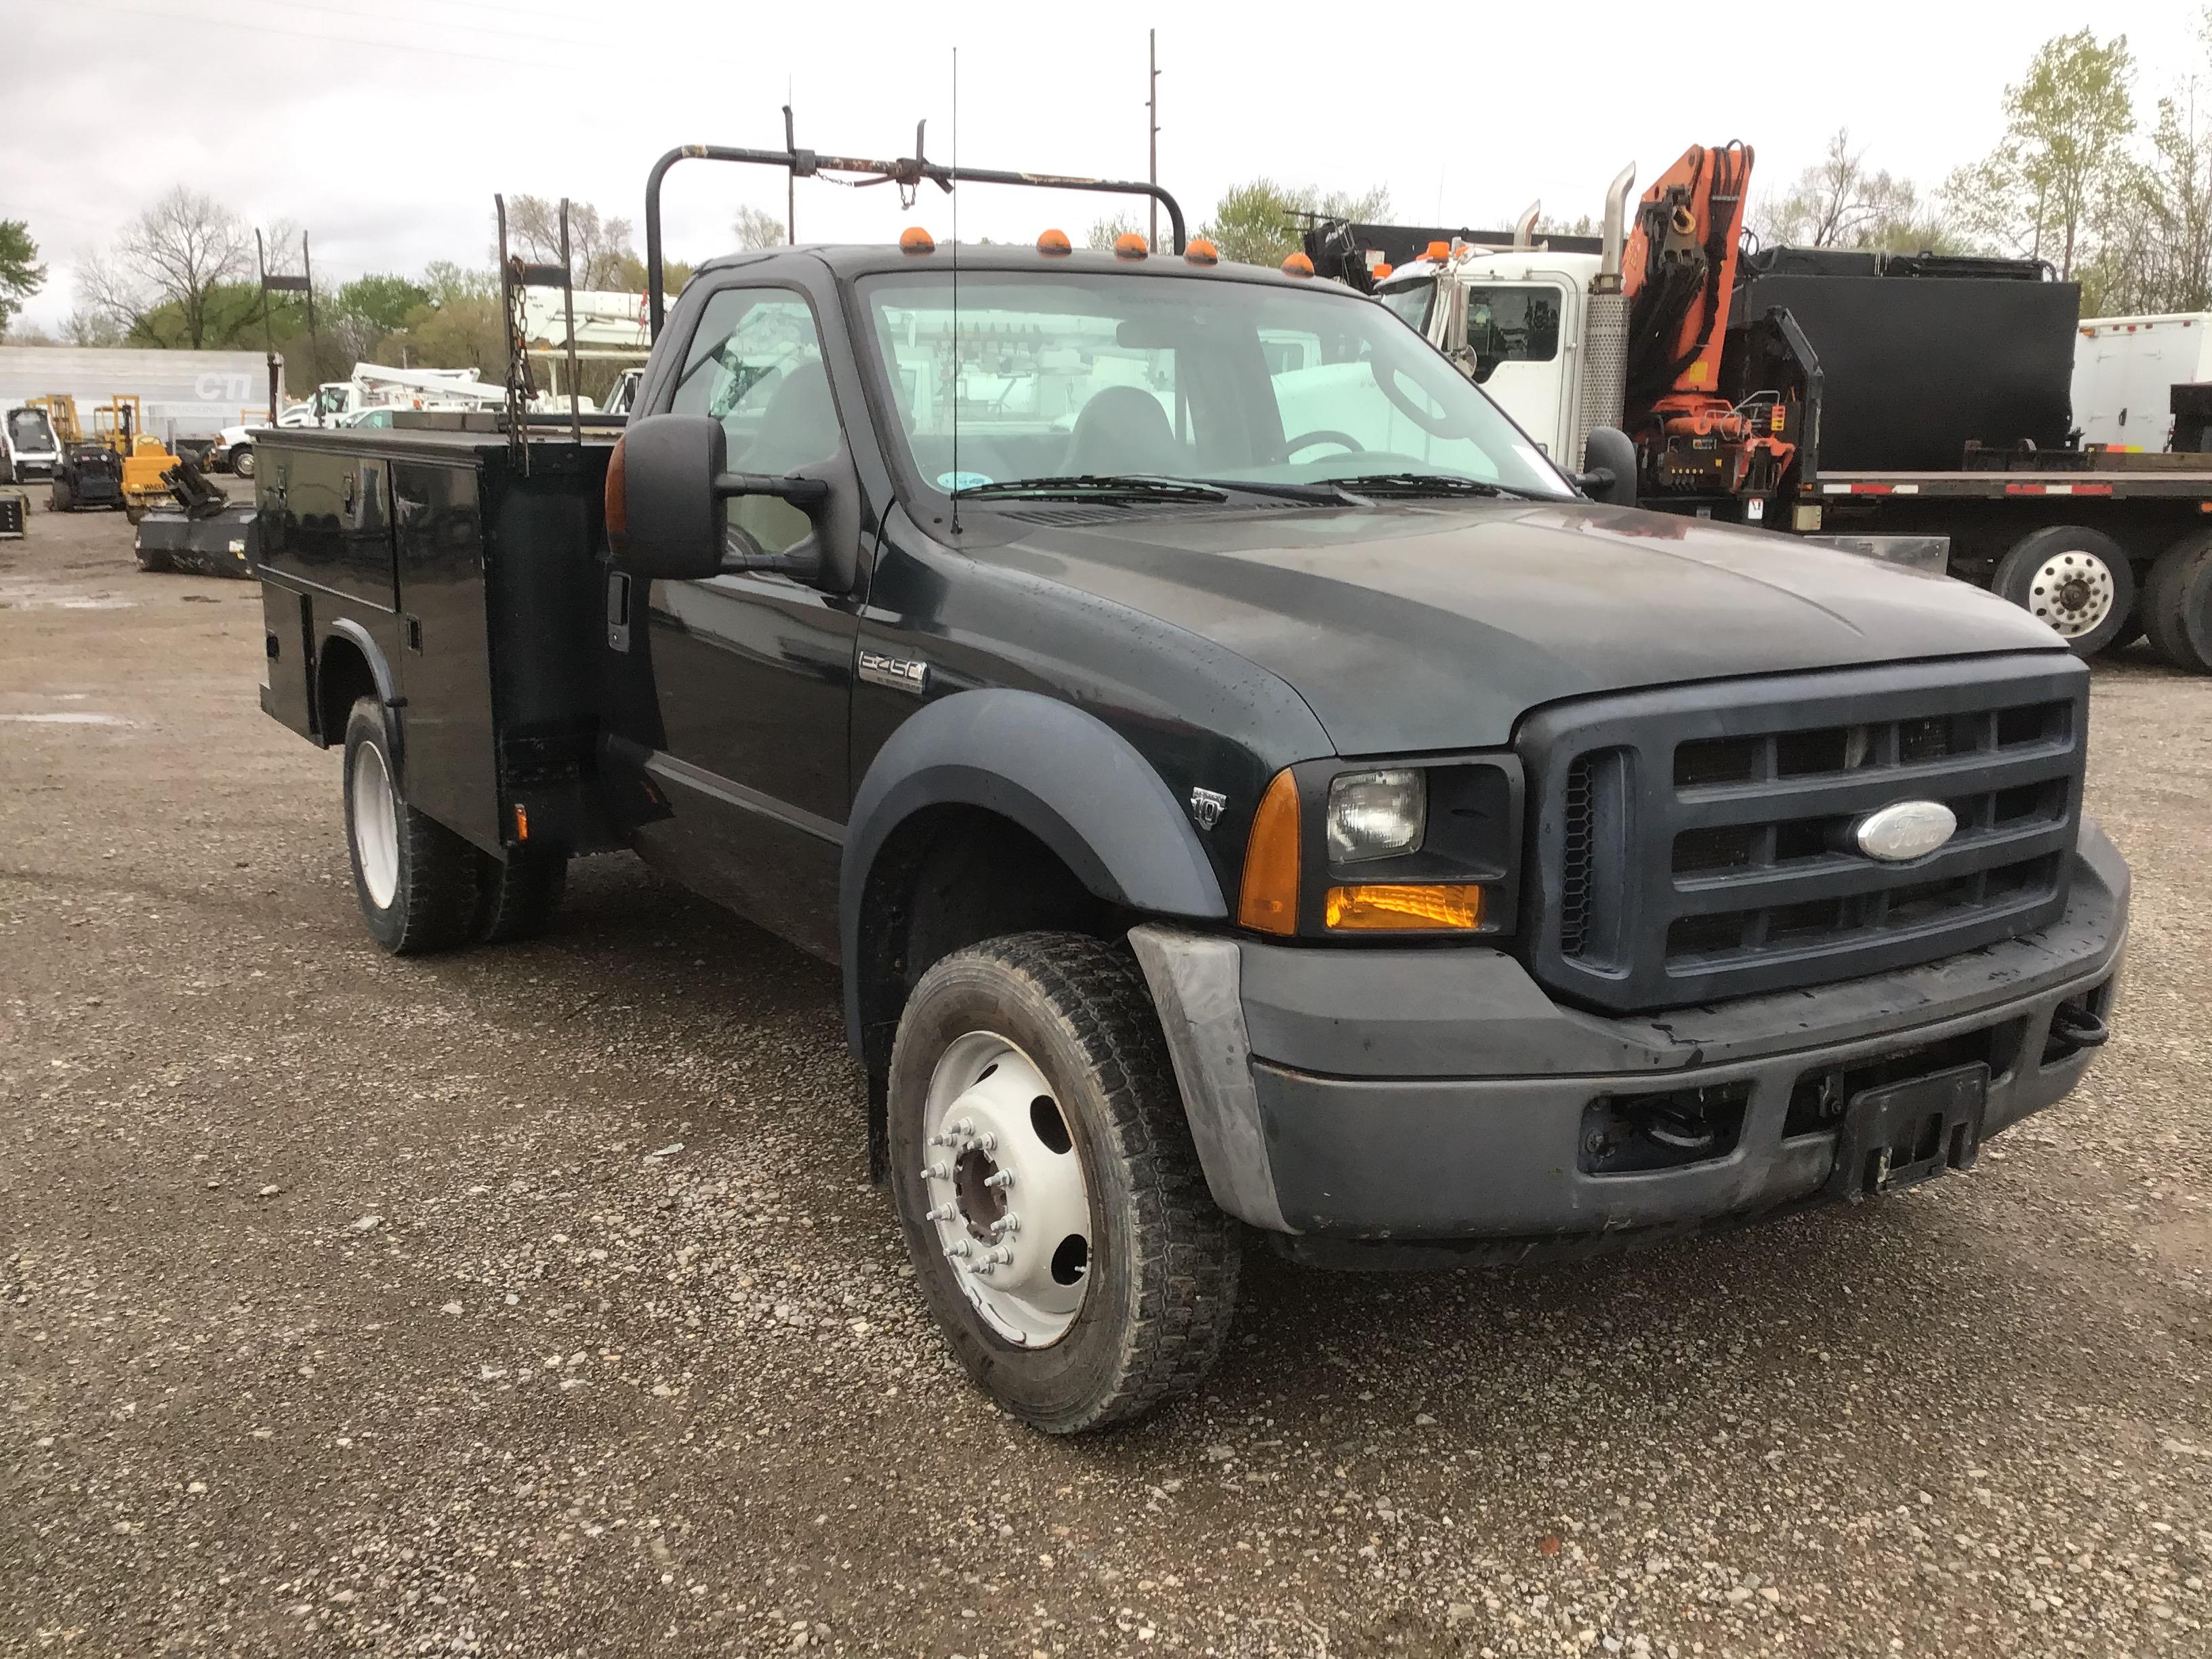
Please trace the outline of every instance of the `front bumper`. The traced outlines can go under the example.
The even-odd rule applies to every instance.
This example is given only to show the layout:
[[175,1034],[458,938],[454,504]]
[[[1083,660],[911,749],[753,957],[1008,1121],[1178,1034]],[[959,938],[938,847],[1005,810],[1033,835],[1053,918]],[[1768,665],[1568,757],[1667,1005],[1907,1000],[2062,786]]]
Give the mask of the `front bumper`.
[[[1158,1007],[1210,1188],[1221,1207],[1258,1227],[1310,1241],[1552,1241],[1674,1230],[1769,1212],[1820,1196],[1836,1164],[1837,1131],[1791,1118],[1791,1101],[1806,1079],[1898,1055],[1905,1072],[1924,1050],[1932,1073],[1967,1050],[1986,1054],[1990,1073],[1984,1137],[2064,1097],[2086,1069],[2089,1050],[2044,1060],[2061,1003],[2105,1012],[2124,949],[2130,895],[2127,866],[2100,830],[2084,819],[2066,914],[2038,933],[1908,969],[1797,991],[1641,1017],[1599,1017],[1554,1003],[1512,957],[1486,950],[1294,948],[1145,924],[1131,936]],[[1606,1102],[1668,1090],[1747,1088],[1733,1145],[1724,1154],[1661,1169],[1604,1174],[1586,1167],[1587,1113]]]

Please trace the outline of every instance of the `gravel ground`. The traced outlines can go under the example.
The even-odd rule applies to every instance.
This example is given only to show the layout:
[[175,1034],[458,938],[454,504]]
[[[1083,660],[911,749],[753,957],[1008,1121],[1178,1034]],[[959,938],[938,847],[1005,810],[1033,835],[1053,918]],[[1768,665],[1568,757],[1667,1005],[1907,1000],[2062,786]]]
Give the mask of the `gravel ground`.
[[246,584],[137,573],[121,519],[36,514],[0,568],[0,1651],[497,1653],[1198,1654],[2207,1654],[2212,1408],[2206,1392],[2212,1150],[2201,1108],[2212,961],[2203,873],[2212,843],[2212,686],[2134,659],[2099,670],[2091,796],[2138,880],[2130,984],[2112,1047],[2077,1097],[1993,1144],[1978,1171],[1895,1200],[1577,1269],[1409,1277],[1304,1273],[1255,1252],[1231,1352],[1201,1398],[1116,1437],[1056,1443],[1015,1426],[965,1384],[922,1316],[886,1198],[865,1182],[860,1085],[845,1058],[832,971],[616,857],[580,864],[561,921],[531,946],[400,963],[376,952],[356,916],[337,820],[337,765],[259,714],[258,592]]

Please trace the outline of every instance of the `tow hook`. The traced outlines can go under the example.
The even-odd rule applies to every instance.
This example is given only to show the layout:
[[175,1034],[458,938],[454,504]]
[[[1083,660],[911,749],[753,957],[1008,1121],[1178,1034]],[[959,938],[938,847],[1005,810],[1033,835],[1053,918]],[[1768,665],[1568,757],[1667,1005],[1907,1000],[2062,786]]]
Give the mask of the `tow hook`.
[[2043,1061],[2046,1066],[2105,1044],[2110,1037],[2110,1025],[2090,1007],[2087,999],[2059,1004],[2054,1012]]

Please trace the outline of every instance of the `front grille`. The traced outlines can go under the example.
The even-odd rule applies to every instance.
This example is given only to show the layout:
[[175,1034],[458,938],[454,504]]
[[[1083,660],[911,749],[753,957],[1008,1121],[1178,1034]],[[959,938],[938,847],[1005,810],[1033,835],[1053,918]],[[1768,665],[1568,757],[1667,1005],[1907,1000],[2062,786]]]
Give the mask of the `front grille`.
[[[1520,744],[1538,802],[1532,964],[1548,985],[1577,1000],[1614,1010],[1651,1009],[1808,985],[1930,961],[2045,926],[2063,909],[2081,797],[2087,672],[2070,659],[2021,656],[1721,683],[1563,704],[1529,718]],[[1948,805],[1959,828],[1942,849],[1908,864],[1883,864],[1856,849],[1852,830],[1867,813],[1908,799]]]

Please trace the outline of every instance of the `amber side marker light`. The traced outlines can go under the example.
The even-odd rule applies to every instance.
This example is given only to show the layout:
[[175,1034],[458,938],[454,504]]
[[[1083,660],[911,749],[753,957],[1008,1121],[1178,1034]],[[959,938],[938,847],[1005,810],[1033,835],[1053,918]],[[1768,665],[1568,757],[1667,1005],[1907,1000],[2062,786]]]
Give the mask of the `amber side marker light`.
[[1054,258],[1067,256],[1072,252],[1072,245],[1066,233],[1057,228],[1048,228],[1041,234],[1036,241],[1036,250],[1042,257]]
[[1332,887],[1325,896],[1326,927],[1339,931],[1474,930],[1480,927],[1483,908],[1483,889],[1472,884],[1379,884]]
[[1427,246],[1422,257],[1429,260],[1443,260],[1449,258],[1451,251],[1450,243],[1442,240],[1432,240]]
[[1290,770],[1278,773],[1261,799],[1249,836],[1241,887],[1238,915],[1241,925],[1260,931],[1289,936],[1296,932],[1300,869],[1299,802],[1296,782]]
[[1285,274],[1296,277],[1311,277],[1314,274],[1314,268],[1310,258],[1303,252],[1293,252],[1282,262],[1281,270]]
[[909,227],[902,234],[899,245],[902,252],[910,255],[927,255],[933,252],[935,244],[930,234],[921,226]]
[[1116,258],[1127,260],[1141,260],[1147,257],[1149,250],[1146,238],[1140,233],[1127,232],[1117,237],[1113,246],[1113,252]]
[[627,528],[625,457],[624,448],[626,438],[618,438],[610,458],[604,489],[605,522],[611,541],[618,544],[625,538]]
[[1394,274],[1395,267],[1387,262],[1376,265],[1370,272],[1371,280],[1378,283],[1386,281]]
[[1209,239],[1201,236],[1192,240],[1188,246],[1184,256],[1186,262],[1190,264],[1211,266],[1218,263],[1218,252],[1216,244]]

